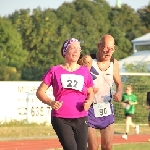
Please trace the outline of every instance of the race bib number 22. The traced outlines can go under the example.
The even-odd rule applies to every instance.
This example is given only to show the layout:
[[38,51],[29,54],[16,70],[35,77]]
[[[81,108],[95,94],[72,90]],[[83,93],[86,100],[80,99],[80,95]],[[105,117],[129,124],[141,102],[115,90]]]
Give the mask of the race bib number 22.
[[84,83],[84,77],[82,75],[68,74],[62,74],[61,77],[61,81],[63,88],[68,88],[77,90],[82,91],[82,90]]

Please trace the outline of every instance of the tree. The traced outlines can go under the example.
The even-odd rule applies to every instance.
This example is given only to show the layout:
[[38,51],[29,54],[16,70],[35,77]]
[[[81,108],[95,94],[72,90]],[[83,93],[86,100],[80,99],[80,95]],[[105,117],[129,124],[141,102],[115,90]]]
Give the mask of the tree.
[[123,4],[121,8],[113,7],[109,15],[109,18],[111,23],[111,27],[116,27],[122,31],[123,35],[130,40],[131,40],[137,37],[142,35],[145,31],[145,29],[142,25],[142,23],[138,15],[131,7],[126,4]]
[[56,16],[52,9],[46,9],[43,12],[39,6],[38,8],[34,9],[32,15],[33,16],[30,16],[30,12],[27,8],[27,10],[21,10],[17,12],[16,12],[9,18],[13,21],[14,27],[15,25],[21,35],[23,40],[23,44],[24,48],[26,48],[29,54],[29,55],[23,69],[21,70],[23,71],[22,78],[24,80],[41,80],[42,76],[49,67],[58,63],[59,58],[55,57],[57,54],[57,49],[59,45],[58,43],[59,39],[57,35],[57,27],[58,25]]
[[131,44],[130,40],[126,38],[123,34],[121,30],[118,29],[120,28],[115,27],[111,27],[110,31],[109,29],[109,34],[110,34],[114,37],[115,41],[115,53],[113,55],[114,58],[118,59],[118,60],[126,57],[130,55],[131,53],[132,44]]
[[0,68],[0,73],[1,71],[0,77],[0,81],[16,81],[20,80],[21,74],[20,72],[17,72],[16,67],[12,67],[1,65]]
[[[27,57],[27,51],[22,48],[22,42],[21,38],[19,34],[8,19],[2,18],[0,18],[0,67],[1,65],[0,69],[2,73],[3,71],[3,77],[1,75],[0,79],[1,78],[0,80],[19,80],[20,78],[21,69],[25,62]],[[6,78],[4,78],[7,74],[8,77]],[[14,77],[11,77],[12,73]],[[16,74],[16,78],[15,76]],[[10,77],[12,78],[9,78]]]
[[150,62],[148,61],[146,62],[141,62],[128,64],[124,64],[125,70],[128,72],[137,72],[142,73],[140,72],[145,73],[150,73]]
[[142,8],[138,9],[137,12],[139,16],[143,23],[143,24],[146,28],[147,29],[146,32],[150,32],[150,1],[147,7],[146,5],[144,8]]
[[69,37],[74,37],[80,40],[81,42],[82,49],[84,54],[91,53],[95,52],[97,48],[97,44],[99,40],[100,37],[108,32],[110,26],[108,18],[108,12],[110,11],[110,7],[106,1],[102,0],[93,1],[85,0],[75,0],[77,1],[73,1],[73,3],[63,3],[62,6],[57,9],[56,14],[59,20],[63,20],[61,22],[60,29],[65,28],[63,27],[67,26],[64,31],[64,38]]
[[142,25],[141,21],[137,13],[130,7],[126,4],[123,4],[121,8],[116,7],[112,7],[111,11],[110,12],[109,16],[111,27],[109,31],[109,33],[113,35],[115,39],[116,49],[117,50],[114,54],[114,55],[117,59],[121,59],[126,57],[130,55],[131,55],[132,51],[132,47],[131,40],[132,40],[137,37],[142,35],[144,33],[145,29]]

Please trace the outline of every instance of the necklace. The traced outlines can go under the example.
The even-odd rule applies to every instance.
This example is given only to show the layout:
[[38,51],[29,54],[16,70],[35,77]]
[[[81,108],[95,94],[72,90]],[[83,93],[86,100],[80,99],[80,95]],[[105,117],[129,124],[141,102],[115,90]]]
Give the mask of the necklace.
[[69,66],[65,64],[64,64],[62,65],[61,65],[64,69],[70,72],[76,71],[76,70],[80,68],[80,65],[76,64],[78,65],[73,66]]
[[99,69],[104,70],[106,70],[109,66],[109,62],[99,62],[97,63],[99,68]]
[[100,63],[101,68],[105,68],[106,64],[107,63]]

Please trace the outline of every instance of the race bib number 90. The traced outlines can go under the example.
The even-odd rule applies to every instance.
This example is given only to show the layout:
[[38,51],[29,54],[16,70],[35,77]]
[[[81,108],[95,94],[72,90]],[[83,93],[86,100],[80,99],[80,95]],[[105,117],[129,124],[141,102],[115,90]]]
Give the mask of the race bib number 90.
[[64,88],[68,88],[77,90],[82,91],[84,83],[84,77],[82,75],[68,74],[62,74],[61,77],[61,81],[63,89]]
[[110,106],[110,105],[109,101],[108,103],[99,103],[93,104],[93,106],[95,117],[99,117],[108,116],[112,114]]

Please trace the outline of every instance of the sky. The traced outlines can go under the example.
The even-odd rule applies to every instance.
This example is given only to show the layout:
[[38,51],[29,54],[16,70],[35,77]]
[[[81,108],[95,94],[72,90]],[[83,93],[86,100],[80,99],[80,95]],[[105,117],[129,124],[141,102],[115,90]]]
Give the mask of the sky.
[[[66,1],[67,2],[72,2],[72,0],[0,0],[0,16],[6,16],[13,13],[15,10],[24,9],[30,8],[30,10],[34,10],[33,9],[38,7],[39,5],[42,9],[51,8],[57,9],[60,5],[61,7],[62,3]],[[142,7],[147,6],[150,1],[150,0],[121,0],[123,4],[125,3],[127,4],[136,10],[137,8],[141,8]],[[116,0],[107,0],[107,1],[110,5],[111,6],[115,6],[116,4]]]

